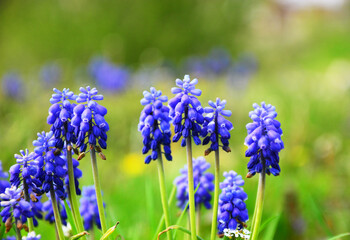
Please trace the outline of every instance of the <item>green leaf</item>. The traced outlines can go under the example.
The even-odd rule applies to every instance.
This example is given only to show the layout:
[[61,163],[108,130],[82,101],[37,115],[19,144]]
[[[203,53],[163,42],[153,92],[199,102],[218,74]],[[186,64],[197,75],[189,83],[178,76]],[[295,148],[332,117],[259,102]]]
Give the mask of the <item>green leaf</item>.
[[280,213],[275,216],[268,219],[263,223],[261,229],[260,227],[260,231],[264,228],[268,228],[265,230],[264,239],[268,240],[273,239],[276,232],[278,224],[281,214],[282,213]]
[[83,232],[82,232],[71,237],[70,240],[76,240],[84,236],[89,235],[89,233],[85,231]]
[[[190,235],[191,235],[191,232],[188,230],[180,226],[174,225],[172,226],[171,226],[159,233],[158,236],[157,240],[159,240],[161,235],[171,230],[179,230]],[[196,236],[198,240],[204,240],[204,239],[198,236]]]
[[3,239],[3,236],[5,232],[5,224],[1,224],[0,229],[0,239]]
[[70,208],[68,204],[66,198],[64,201],[65,210],[67,214],[68,220],[72,228],[72,232],[74,236],[75,235],[78,233],[77,230],[73,216]]
[[332,237],[333,234],[332,233],[329,227],[324,218],[322,211],[321,212],[320,208],[314,199],[311,195],[312,194],[308,194],[308,199],[312,210],[315,216],[324,230],[325,230],[328,237]]
[[259,232],[260,234],[268,224],[275,220],[279,220],[280,214],[279,214],[275,216],[273,216],[269,218],[265,221],[264,222],[260,227]]
[[119,220],[115,225],[107,230],[105,234],[103,234],[103,235],[100,239],[100,240],[104,240],[108,238],[116,229],[119,223]]
[[329,238],[327,239],[330,240],[334,240],[339,239],[346,236],[350,236],[350,233],[342,233],[344,234],[340,234],[336,236]]

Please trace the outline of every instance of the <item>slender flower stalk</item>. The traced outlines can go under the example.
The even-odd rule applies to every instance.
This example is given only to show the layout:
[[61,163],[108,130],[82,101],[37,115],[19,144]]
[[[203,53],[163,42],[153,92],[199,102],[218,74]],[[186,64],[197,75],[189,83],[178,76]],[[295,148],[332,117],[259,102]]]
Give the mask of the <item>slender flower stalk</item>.
[[16,239],[17,240],[22,240],[22,237],[21,232],[15,225]]
[[265,188],[266,174],[270,175],[271,173],[275,176],[279,175],[281,170],[279,164],[279,152],[284,148],[284,144],[281,138],[283,132],[280,127],[281,126],[280,122],[276,120],[277,114],[275,110],[275,107],[270,104],[266,105],[263,101],[260,107],[257,103],[253,104],[254,110],[249,113],[250,118],[254,121],[252,123],[248,123],[246,127],[249,135],[246,137],[245,142],[248,148],[245,154],[250,160],[247,166],[249,171],[247,175],[248,178],[252,177],[257,173],[259,173],[259,182],[253,220],[251,228],[252,232],[252,240],[258,240],[259,231],[263,208]]
[[[23,181],[23,185],[24,195],[25,200],[30,203],[31,200],[30,199],[28,186],[26,182],[27,181]],[[33,218],[29,218],[27,219],[28,223],[29,232],[30,232],[34,231],[34,227]]]
[[53,210],[54,211],[55,221],[56,228],[59,238],[59,240],[63,240],[65,239],[62,226],[61,218],[55,193],[53,186],[51,185],[50,193]]
[[216,239],[217,225],[218,208],[219,198],[219,179],[220,173],[219,154],[219,149],[215,150],[215,175],[214,186],[215,184],[214,193],[213,214],[212,218],[211,235],[211,240],[215,240]]

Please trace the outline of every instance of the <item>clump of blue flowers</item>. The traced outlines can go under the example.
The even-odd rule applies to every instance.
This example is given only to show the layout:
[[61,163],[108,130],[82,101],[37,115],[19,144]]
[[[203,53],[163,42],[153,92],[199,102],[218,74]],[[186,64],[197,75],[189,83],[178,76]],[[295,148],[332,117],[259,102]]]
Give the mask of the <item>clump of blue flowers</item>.
[[[79,95],[76,100],[79,104],[74,107],[74,116],[72,119],[72,124],[76,129],[77,140],[76,144],[80,149],[83,153],[85,151],[87,146],[87,142],[93,146],[97,146],[97,142],[101,148],[106,149],[107,147],[107,136],[106,132],[109,130],[109,126],[104,117],[107,113],[107,109],[95,101],[103,100],[103,95],[98,95],[98,90],[95,88],[90,88],[89,86],[85,88],[81,87],[80,89],[81,93]],[[88,140],[86,143],[86,137]]]
[[201,133],[201,136],[204,137],[203,145],[207,145],[210,141],[211,143],[210,147],[206,150],[205,154],[208,155],[212,151],[218,150],[219,146],[219,140],[221,140],[222,145],[222,149],[227,152],[231,152],[231,149],[229,147],[230,132],[233,128],[232,123],[224,117],[230,117],[232,113],[230,110],[224,110],[226,104],[226,100],[221,101],[218,97],[215,102],[209,101],[210,107],[207,107],[203,110],[206,114],[204,119],[205,119]]
[[[242,187],[244,183],[240,176],[238,178],[236,172],[231,171],[225,174],[226,178],[220,187],[222,191],[219,198],[218,224],[218,230],[219,234],[227,233],[231,233],[236,230],[242,230],[245,226],[245,222],[249,220],[248,212],[246,208],[246,204],[244,202],[248,197],[244,191]],[[235,184],[238,183],[238,185]]]
[[[95,223],[98,228],[101,229],[101,224],[98,209],[96,194],[96,191],[94,186],[84,186],[83,189],[82,193],[82,197],[80,200],[81,205],[80,206],[80,213],[82,216],[84,220],[84,226],[85,230],[89,230],[93,228],[93,224]],[[104,206],[105,208],[105,204],[103,204]]]
[[281,138],[283,132],[280,127],[281,126],[280,122],[276,120],[277,114],[275,110],[275,107],[270,104],[266,105],[263,101],[260,107],[257,103],[253,104],[254,110],[249,113],[249,117],[254,121],[246,125],[248,135],[245,140],[245,143],[248,147],[245,154],[246,157],[250,157],[250,160],[247,167],[248,167],[249,172],[247,176],[252,177],[257,173],[261,173],[264,167],[267,174],[271,173],[275,176],[279,175],[281,170],[279,164],[279,151],[284,148],[284,144]]
[[201,126],[204,121],[203,113],[204,111],[199,100],[198,100],[196,96],[200,96],[202,92],[200,89],[196,89],[195,86],[199,81],[196,79],[191,80],[189,75],[185,75],[183,80],[176,79],[176,83],[177,87],[172,88],[172,93],[177,95],[169,101],[170,111],[170,115],[173,120],[175,134],[173,138],[173,142],[178,142],[182,135],[183,138],[180,146],[186,146],[186,137],[192,137],[196,145],[199,145],[201,142],[199,135],[201,131]]
[[[212,207],[210,202],[211,202],[212,197],[211,193],[214,189],[214,183],[213,185],[214,176],[212,173],[206,172],[210,167],[210,163],[207,162],[204,157],[198,157],[197,159],[193,159],[193,176],[195,189],[199,184],[199,186],[195,195],[195,203],[197,210],[202,203],[208,210]],[[177,201],[177,206],[183,209],[186,207],[189,198],[188,191],[188,169],[186,164],[180,171],[181,175],[175,179],[174,183],[177,187],[177,195],[176,193]]]
[[35,158],[36,154],[32,152],[31,154],[28,149],[24,150],[20,150],[20,154],[15,154],[16,161],[17,163],[11,167],[9,171],[10,173],[10,184],[17,187],[21,185],[21,183],[25,184],[30,188],[35,186],[33,178],[35,177],[38,171],[38,166],[36,165],[40,162]]
[[141,133],[143,138],[143,146],[142,153],[147,154],[151,150],[151,154],[146,156],[145,161],[146,164],[150,163],[152,160],[156,160],[161,152],[161,146],[163,146],[164,153],[167,160],[172,160],[171,150],[170,146],[171,140],[171,136],[170,123],[171,119],[169,116],[169,108],[162,104],[167,102],[168,99],[167,96],[162,96],[162,92],[151,87],[150,92],[146,91],[143,92],[144,98],[141,99],[141,104],[145,106],[141,113],[140,117],[140,121],[138,125],[138,129]]

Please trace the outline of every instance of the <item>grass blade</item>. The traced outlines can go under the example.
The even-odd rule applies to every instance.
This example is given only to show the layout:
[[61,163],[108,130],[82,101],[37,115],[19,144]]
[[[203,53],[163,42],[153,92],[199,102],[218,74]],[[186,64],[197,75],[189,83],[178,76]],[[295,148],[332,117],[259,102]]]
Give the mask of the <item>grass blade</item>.
[[67,214],[68,220],[72,228],[72,232],[74,236],[75,235],[77,234],[77,230],[74,219],[73,220],[73,216],[70,208],[67,202],[67,200],[64,200],[64,202],[65,210]]
[[339,239],[346,236],[350,236],[350,233],[342,233],[344,234],[340,234],[336,236],[329,238],[327,239],[330,240],[334,240]]
[[[174,225],[172,226],[171,226],[159,233],[158,236],[157,240],[159,240],[161,235],[171,230],[179,230],[190,235],[191,235],[191,232],[188,230],[180,226]],[[197,240],[204,240],[204,239],[198,236],[196,236],[197,238]]]
[[266,228],[268,224],[277,219],[278,220],[279,220],[280,214],[279,214],[275,216],[273,216],[269,218],[265,221],[264,222],[261,226],[260,229],[259,233],[260,233]]

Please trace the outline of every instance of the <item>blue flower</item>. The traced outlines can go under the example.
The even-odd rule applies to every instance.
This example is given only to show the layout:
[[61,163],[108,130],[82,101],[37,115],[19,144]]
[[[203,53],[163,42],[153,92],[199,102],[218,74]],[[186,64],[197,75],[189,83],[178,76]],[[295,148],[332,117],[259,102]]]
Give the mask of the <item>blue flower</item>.
[[[218,230],[219,234],[229,231],[231,232],[237,229],[242,229],[245,227],[245,223],[249,218],[247,209],[244,201],[247,200],[247,195],[241,186],[243,186],[241,180],[237,181],[234,179],[237,179],[237,174],[232,171],[228,175],[226,172],[226,178],[220,186],[222,192],[219,197],[218,222]],[[239,185],[234,184],[237,182]]]
[[16,164],[12,166],[11,167],[9,171],[10,175],[10,181],[11,185],[13,185],[17,187],[23,182],[21,181],[25,181],[28,186],[31,187],[33,186],[33,177],[35,177],[38,171],[38,161],[34,158],[36,157],[35,153],[29,153],[28,149],[24,150],[20,150],[20,156],[19,154],[15,154],[15,156],[17,164]]
[[1,160],[0,162],[0,193],[2,193],[6,190],[5,189],[11,186],[7,179],[8,179],[8,173],[3,171],[2,164]]
[[16,237],[14,236],[6,236],[8,237],[1,239],[4,240],[16,240]]
[[52,86],[57,84],[60,79],[61,75],[61,70],[58,64],[52,63],[50,63],[43,66],[40,71],[40,78],[43,84],[47,87]]
[[186,137],[192,137],[196,145],[199,145],[201,142],[199,135],[201,131],[201,126],[204,121],[203,112],[204,112],[200,102],[196,97],[201,95],[201,90],[195,88],[195,86],[199,81],[196,79],[191,80],[189,75],[185,75],[184,80],[176,79],[176,83],[177,87],[172,88],[172,93],[177,95],[173,99],[169,100],[170,111],[170,115],[173,120],[175,134],[173,138],[173,142],[178,142],[182,135],[183,138],[180,146],[186,146]]
[[279,151],[284,148],[284,144],[281,139],[282,133],[280,126],[280,122],[275,119],[277,115],[275,107],[270,104],[266,105],[263,101],[261,107],[257,104],[252,104],[255,110],[250,112],[249,115],[253,122],[246,125],[248,135],[245,139],[245,143],[248,147],[245,153],[245,157],[250,157],[250,160],[247,166],[249,171],[247,177],[251,177],[261,172],[264,166],[267,174],[271,173],[275,176],[279,175],[281,170],[279,164]]
[[[48,199],[47,201],[43,203],[43,210],[45,213],[45,220],[51,223],[53,223],[55,222],[54,211],[52,205],[51,197],[50,194],[47,194]],[[61,218],[61,221],[63,225],[67,226],[67,215],[64,204],[63,200],[62,200],[56,196],[57,203]]]
[[13,186],[10,188],[6,188],[5,192],[0,194],[0,200],[1,198],[0,206],[4,208],[2,210],[0,213],[3,223],[8,222],[13,223],[13,217],[15,220],[15,224],[19,223],[17,222],[26,223],[28,217],[33,217],[34,215],[31,208],[31,204],[23,199],[22,196],[22,189],[15,187],[17,186]]
[[[99,215],[97,201],[95,187],[93,186],[84,186],[82,192],[82,197],[80,200],[80,213],[82,216],[84,220],[84,226],[85,230],[89,230],[93,228],[93,224],[95,223],[98,228],[101,229],[101,225]],[[104,206],[105,208],[105,203]]]
[[141,133],[143,138],[143,142],[144,146],[142,150],[143,154],[147,154],[152,149],[152,153],[145,158],[145,163],[148,164],[152,159],[155,160],[158,158],[158,154],[161,154],[161,145],[163,145],[163,149],[167,160],[172,160],[170,144],[171,142],[171,136],[170,123],[171,119],[169,116],[169,108],[162,104],[167,102],[167,97],[163,95],[161,91],[157,91],[155,88],[151,87],[150,92],[146,91],[143,92],[144,97],[141,101],[141,104],[145,106],[141,113],[140,117],[140,121],[138,125],[138,129]]
[[3,76],[3,78],[2,87],[4,95],[12,99],[17,100],[22,100],[24,97],[24,86],[23,81],[17,73],[9,73]]
[[[198,157],[197,159],[193,159],[193,170],[194,186],[195,188],[199,185],[197,192],[195,194],[195,204],[197,209],[202,203],[208,210],[212,207],[210,203],[212,197],[211,193],[214,189],[214,183],[213,185],[214,176],[212,173],[206,172],[210,167],[210,164],[206,161],[204,157]],[[186,207],[188,200],[188,169],[186,164],[183,169],[180,170],[181,175],[175,179],[174,183],[177,187],[177,206],[183,209]]]
[[49,115],[47,118],[47,123],[51,125],[51,130],[55,136],[56,142],[56,147],[62,149],[65,141],[69,144],[75,143],[76,139],[74,132],[74,128],[71,124],[70,120],[72,119],[73,115],[73,109],[75,106],[75,104],[70,103],[70,100],[75,100],[77,97],[73,92],[65,88],[61,91],[55,88],[54,87],[54,92],[55,92],[52,96],[50,100],[51,106],[49,109]]
[[105,59],[101,58],[96,58],[91,61],[89,68],[89,71],[92,77],[95,81],[98,87],[99,87],[106,91],[113,92],[118,92],[123,91],[126,87],[128,83],[129,78],[129,74],[128,70],[124,68],[119,66],[119,67],[110,62]]
[[223,117],[230,117],[232,113],[228,110],[224,110],[226,104],[226,100],[221,101],[220,98],[216,98],[216,102],[210,101],[209,102],[210,107],[206,107],[204,110],[205,114],[205,119],[201,133],[201,137],[205,137],[203,141],[203,145],[207,145],[210,141],[211,143],[210,147],[206,150],[205,155],[207,155],[212,151],[218,150],[219,146],[219,138],[222,144],[222,149],[227,152],[230,152],[231,150],[229,147],[230,132],[233,128],[232,123],[228,120]]
[[39,240],[41,239],[41,235],[39,234],[40,235],[36,235],[34,231],[30,232],[27,234],[27,236],[22,237],[22,240]]
[[76,100],[79,104],[74,108],[74,116],[72,120],[72,124],[77,130],[77,140],[76,144],[80,149],[83,153],[86,150],[87,144],[84,139],[88,138],[88,143],[93,146],[99,145],[101,148],[106,149],[107,147],[107,136],[106,132],[109,130],[109,126],[104,117],[107,113],[107,109],[101,105],[100,105],[95,101],[103,100],[103,95],[98,95],[98,90],[95,88],[90,89],[89,85],[86,89],[81,87],[80,90],[81,92]]
[[240,187],[244,185],[244,180],[243,180],[241,175],[239,175],[234,171],[232,170],[228,172],[224,172],[223,175],[225,178],[223,182],[221,183],[220,184],[220,189],[223,189],[229,187],[233,187],[238,186]]

